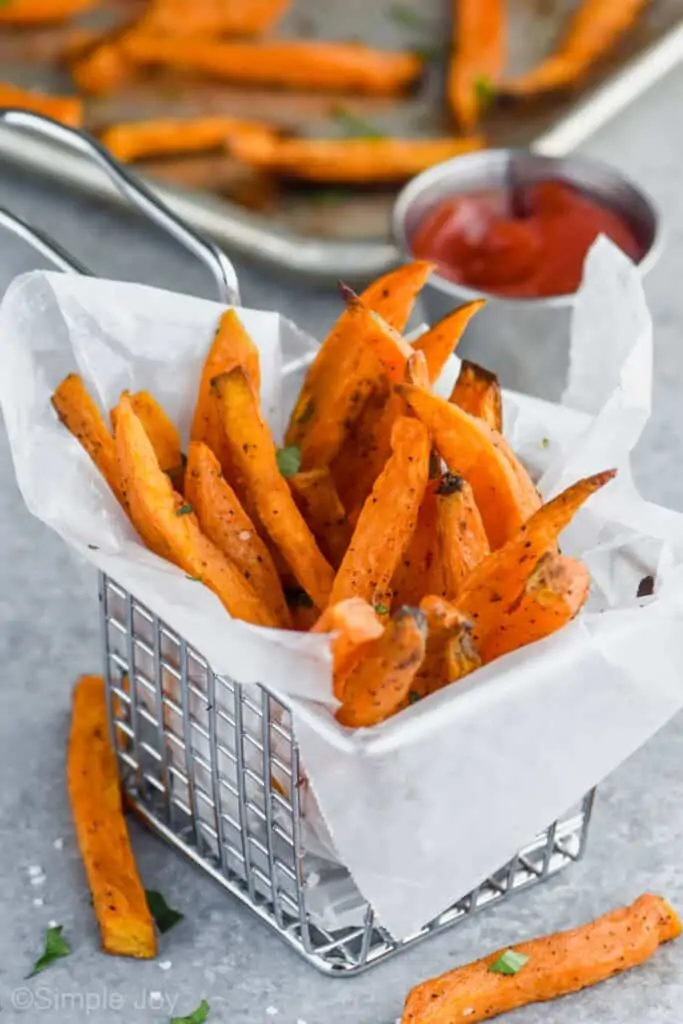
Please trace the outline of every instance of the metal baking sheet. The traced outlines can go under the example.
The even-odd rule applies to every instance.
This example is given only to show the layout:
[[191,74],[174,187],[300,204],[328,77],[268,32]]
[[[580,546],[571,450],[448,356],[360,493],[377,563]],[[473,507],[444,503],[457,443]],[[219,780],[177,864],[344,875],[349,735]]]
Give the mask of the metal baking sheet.
[[[427,75],[419,93],[404,100],[364,99],[244,90],[164,73],[132,83],[122,94],[87,101],[87,127],[94,132],[115,121],[173,114],[222,113],[272,121],[299,133],[337,135],[348,132],[349,118],[358,118],[385,134],[428,135],[449,131],[443,98],[450,6],[449,0],[411,0],[398,4],[383,0],[296,0],[277,34],[348,40],[356,38],[381,47],[418,49],[428,55]],[[347,190],[283,187],[252,175],[225,157],[213,154],[141,163],[138,168],[182,217],[217,238],[229,253],[242,254],[316,278],[363,278],[381,271],[396,259],[388,228],[395,190],[381,189],[354,194]],[[680,0],[654,0],[621,46],[599,68],[582,91],[532,104],[504,104],[488,112],[483,126],[491,146],[529,146],[555,156],[571,150],[683,59],[683,23]],[[71,89],[68,74],[56,62],[69,27],[23,31],[0,30],[0,57],[3,80],[62,93]],[[510,0],[510,73],[529,67],[550,50],[573,4],[572,0]],[[2,127],[0,139],[4,156],[80,188],[114,196],[93,165],[39,138]],[[110,0],[79,23],[88,26],[110,24],[131,17],[144,6],[139,0]]]

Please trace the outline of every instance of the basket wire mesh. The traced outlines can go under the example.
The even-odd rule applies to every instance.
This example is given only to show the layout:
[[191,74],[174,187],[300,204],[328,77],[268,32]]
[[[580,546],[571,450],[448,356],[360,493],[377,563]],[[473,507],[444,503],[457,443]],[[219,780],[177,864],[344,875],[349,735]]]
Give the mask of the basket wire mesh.
[[[111,578],[101,575],[99,594],[101,629],[111,734],[127,805],[164,839],[186,855],[247,906],[315,967],[332,976],[351,976],[560,871],[583,855],[593,803],[592,793],[562,819],[551,824],[506,865],[413,935],[397,941],[376,921],[372,909],[359,895],[359,922],[344,928],[325,926],[312,898],[316,875],[305,847],[303,802],[307,784],[293,732],[290,707],[264,685],[243,686],[215,673],[202,655]],[[235,270],[223,252],[176,217],[162,202],[89,136],[27,111],[0,110],[0,122],[43,134],[94,160],[132,203],[206,264],[214,278],[221,301],[234,304],[240,302]],[[0,226],[11,230],[65,272],[87,274],[89,270],[46,235],[0,207]]]

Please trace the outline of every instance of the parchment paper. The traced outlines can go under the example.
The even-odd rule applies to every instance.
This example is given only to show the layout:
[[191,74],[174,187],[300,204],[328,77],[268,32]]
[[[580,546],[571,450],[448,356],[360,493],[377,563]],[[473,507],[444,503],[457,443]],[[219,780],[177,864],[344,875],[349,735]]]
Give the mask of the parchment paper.
[[[611,244],[600,239],[590,256],[576,311],[564,408],[509,393],[505,397],[506,433],[548,497],[587,472],[618,466],[619,478],[593,498],[562,537],[563,552],[584,558],[593,574],[592,596],[585,612],[563,632],[504,658],[371,730],[343,731],[334,720],[326,638],[262,629],[231,620],[210,592],[142,548],[121,510],[75,440],[58,423],[49,405],[49,394],[65,373],[78,368],[105,410],[111,408],[123,388],[152,390],[187,436],[201,364],[222,308],[216,304],[145,287],[40,272],[24,276],[12,284],[0,308],[0,398],[19,484],[28,508],[91,562],[114,577],[205,654],[216,670],[246,684],[260,680],[292,700],[296,733],[310,786],[306,808],[310,846],[344,864],[382,922],[397,938],[407,936],[482,881],[654,733],[683,703],[683,517],[642,501],[633,486],[628,459],[651,410],[652,330],[637,272]],[[240,309],[240,315],[262,353],[264,409],[278,438],[307,358],[316,344],[276,314]],[[350,899],[347,883],[320,895],[321,912],[338,924]],[[637,600],[638,582],[649,573],[657,578],[654,597]],[[439,387],[444,391],[458,370],[453,359]]]

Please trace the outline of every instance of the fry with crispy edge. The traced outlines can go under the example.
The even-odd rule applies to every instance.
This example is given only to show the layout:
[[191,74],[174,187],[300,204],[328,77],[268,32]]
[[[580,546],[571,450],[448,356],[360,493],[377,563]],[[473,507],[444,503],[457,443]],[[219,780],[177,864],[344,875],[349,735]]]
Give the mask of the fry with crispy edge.
[[245,85],[263,84],[282,88],[380,95],[395,95],[404,93],[418,78],[422,70],[422,61],[413,53],[376,50],[363,44],[314,40],[268,40],[252,42],[236,42],[202,38],[163,37],[134,33],[122,40],[123,53],[134,63],[144,65],[161,65],[183,71],[196,72],[217,79]]
[[223,148],[241,135],[260,134],[269,136],[274,132],[267,124],[225,116],[200,116],[192,118],[161,118],[115,124],[108,127],[100,136],[101,141],[117,159],[127,162],[153,157],[194,153]]
[[463,360],[459,374],[450,396],[448,400],[471,415],[483,420],[488,426],[501,433],[503,429],[502,395],[498,379],[495,374],[468,360]]
[[291,5],[292,0],[238,0],[234,3],[223,0],[192,0],[191,5],[185,0],[153,0],[141,21],[141,26],[151,34],[169,35],[186,37],[193,35],[212,36],[216,35],[229,36],[256,35],[273,27]]
[[[132,408],[140,420],[151,443],[161,469],[169,475],[175,489],[182,494],[184,472],[183,457],[179,432],[162,407],[148,391],[142,391],[129,395]],[[116,407],[109,412],[113,427],[116,431]]]
[[340,724],[353,728],[370,727],[384,720],[400,709],[407,697],[416,674],[424,658],[427,629],[425,615],[418,608],[402,607],[393,615],[381,637],[364,648],[363,656],[347,676],[344,686],[342,706],[335,715]]
[[[70,127],[81,127],[83,120],[83,102],[78,96],[63,96],[48,95],[37,91],[24,89],[3,81],[0,85],[0,106],[20,108],[50,117]],[[9,8],[0,8],[0,16]]]
[[486,531],[470,485],[465,479],[448,472],[443,474],[436,490],[436,548],[442,583],[442,593],[445,598],[454,599],[457,595],[462,581],[490,552]]
[[524,98],[570,87],[580,81],[588,72],[593,64],[613,49],[635,22],[639,15],[648,4],[648,0],[583,0],[573,10],[563,38],[556,51],[531,70],[501,84],[501,92]]
[[264,528],[283,556],[301,586],[320,610],[328,604],[334,576],[333,570],[322,554],[311,531],[295,503],[286,480],[278,469],[275,446],[269,429],[262,417],[249,377],[242,366],[235,366],[232,370],[213,379],[212,385],[219,402],[220,419],[235,475],[234,484],[238,494],[245,493],[249,496],[248,507],[253,507]]
[[347,549],[351,536],[351,527],[338,494],[329,468],[323,467],[298,473],[288,479],[295,501],[318,543],[323,553],[333,567],[338,568]]
[[391,581],[402,556],[409,544],[415,529],[420,508],[428,480],[430,447],[427,430],[418,420],[401,416],[395,423],[392,433],[392,453],[363,507],[348,548],[334,582],[330,604],[358,595],[376,606],[391,606]]
[[455,350],[467,326],[472,318],[485,304],[485,300],[477,299],[463,305],[445,316],[430,329],[420,336],[413,344],[414,350],[423,352],[426,356],[430,381],[434,383],[439,377],[447,360]]
[[303,181],[323,183],[359,184],[363,185],[405,181],[436,164],[460,155],[482,149],[485,143],[481,136],[402,139],[392,137],[327,139],[241,133],[229,139],[229,148],[232,155],[252,168],[281,177]]
[[80,443],[94,463],[119,501],[124,505],[116,456],[114,439],[102,415],[88,392],[80,375],[71,372],[59,385],[52,396],[51,402],[60,420]]
[[540,499],[534,486],[526,471],[497,432],[451,403],[430,393],[426,389],[405,384],[395,386],[432,434],[433,442],[449,469],[466,478],[471,485],[492,549],[498,548],[508,540],[540,505]]
[[195,511],[201,528],[207,536],[230,560],[249,582],[263,602],[272,612],[279,625],[287,628],[292,622],[278,574],[270,554],[232,488],[224,478],[217,458],[206,445],[200,442],[191,442],[189,450],[185,478],[185,497]]
[[610,470],[582,479],[545,504],[524,523],[514,536],[501,547],[490,554],[462,581],[456,604],[460,611],[475,622],[474,635],[478,648],[482,647],[504,619],[522,599],[528,581],[539,561],[557,542],[559,535],[571,521],[575,514],[591,495],[611,481],[616,476],[616,470]]
[[362,598],[350,598],[327,607],[310,631],[317,633],[334,633],[338,635],[332,640],[334,696],[342,701],[347,676],[353,667],[364,657],[370,642],[379,638],[384,633],[384,625],[374,608]]
[[153,449],[142,424],[134,412],[129,398],[124,393],[117,407],[116,449],[122,488],[134,524],[144,538],[151,533],[167,550],[169,559],[179,566],[191,577],[204,584],[215,593],[232,617],[263,626],[279,626],[277,619],[237,568],[203,533],[193,510],[173,489],[169,478],[160,468]]
[[[326,391],[344,369],[343,362],[349,351],[354,346],[355,330],[355,313],[348,307],[341,315],[319,349],[307,373],[291,416],[286,435],[286,444],[303,446],[310,431],[315,427],[321,404],[325,401]],[[415,261],[391,271],[372,282],[361,294],[360,299],[363,306],[379,314],[388,325],[399,331],[404,329],[418,295],[435,265],[425,261]]]
[[606,980],[648,960],[661,944],[678,938],[681,933],[681,922],[669,903],[659,896],[644,894],[628,907],[617,909],[590,923],[571,930],[517,944],[510,950],[528,959],[513,976],[495,972],[491,968],[507,950],[502,950],[416,986],[408,995],[401,1024],[448,1024],[461,1020],[476,1024],[520,1007],[561,997]]
[[482,662],[487,663],[511,651],[519,649],[559,630],[578,614],[588,597],[590,589],[590,573],[582,562],[549,551],[540,559],[528,580],[520,601],[502,618],[497,627],[487,638],[482,647]]
[[424,660],[411,686],[411,699],[422,698],[463,677],[481,666],[481,659],[474,647],[471,637],[472,623],[463,616],[453,604],[435,595],[426,595],[420,602],[420,608],[426,616],[428,630]]
[[67,767],[68,794],[79,847],[92,897],[93,906],[100,929],[103,951],[113,955],[152,958],[156,955],[156,939],[154,926],[132,852],[122,807],[116,758],[110,743],[104,680],[96,676],[83,676],[76,683],[73,694],[72,717],[68,744]]
[[0,6],[0,25],[33,26],[62,22],[84,13],[97,6],[99,0],[11,0]]
[[453,16],[453,51],[449,69],[447,91],[449,105],[454,118],[461,129],[466,132],[472,131],[478,122],[482,111],[482,94],[494,90],[502,74],[506,58],[507,41],[505,0],[452,0]]

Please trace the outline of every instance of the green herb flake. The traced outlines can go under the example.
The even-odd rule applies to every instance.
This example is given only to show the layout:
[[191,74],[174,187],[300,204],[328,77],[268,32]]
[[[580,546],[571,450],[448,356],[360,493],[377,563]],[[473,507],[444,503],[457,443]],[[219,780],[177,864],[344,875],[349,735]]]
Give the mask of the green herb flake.
[[385,138],[385,135],[377,130],[373,125],[348,111],[345,107],[337,105],[332,108],[331,112],[331,116],[344,130],[347,137],[354,138],[358,138],[373,139],[377,140]]
[[493,103],[496,93],[495,87],[491,79],[484,75],[479,75],[474,82],[474,90],[476,99],[480,110],[485,110]]
[[375,612],[379,615],[388,615],[390,610],[387,606],[382,603],[377,603],[374,607]]
[[299,415],[296,419],[297,425],[302,425],[308,423],[312,418],[315,412],[315,404],[313,399],[309,399],[308,401]]
[[415,30],[424,30],[426,27],[425,19],[419,12],[404,4],[398,3],[394,3],[388,12],[388,17],[396,23]]
[[[439,62],[447,56],[448,51],[443,47],[435,44],[422,46],[412,47],[412,52],[421,60],[426,63],[435,63]],[[431,124],[431,119],[429,123]]]
[[313,608],[314,604],[311,598],[303,589],[295,587],[285,588],[285,597],[287,605],[291,608],[299,607],[308,608]]
[[193,507],[190,503],[186,503],[177,508],[175,512],[176,516],[182,516],[190,514],[194,511]]
[[30,978],[42,972],[56,960],[60,958],[68,956],[71,950],[69,944],[62,936],[63,926],[57,925],[46,929],[45,934],[45,945],[43,954],[36,960],[31,971],[26,978]]
[[421,700],[421,695],[412,689],[408,694],[408,701],[410,705],[415,704]]
[[170,1024],[204,1024],[208,1018],[210,1010],[210,1004],[203,998],[201,1002],[193,1012],[188,1015],[180,1017],[173,1017]]
[[[318,189],[307,194],[307,197],[313,205],[327,207],[341,205],[349,200],[353,197],[353,193],[349,190],[337,189]],[[297,423],[305,422],[307,421],[298,418]],[[312,401],[309,405],[312,405]]]
[[541,440],[541,446],[543,449],[547,449],[550,445],[550,439],[547,437],[543,437]]
[[277,465],[280,472],[283,477],[288,478],[298,473],[301,463],[301,449],[296,445],[291,445],[279,449],[276,454]]
[[188,574],[186,574],[186,579],[187,579],[194,582],[203,582],[202,577],[200,576],[195,576]]
[[500,955],[496,961],[490,965],[489,972],[505,975],[516,975],[525,965],[530,960],[528,956],[509,949]]
[[149,910],[153,917],[159,932],[163,934],[168,931],[183,919],[184,915],[180,912],[170,907],[166,902],[165,898],[160,892],[151,890],[145,890],[146,899]]

